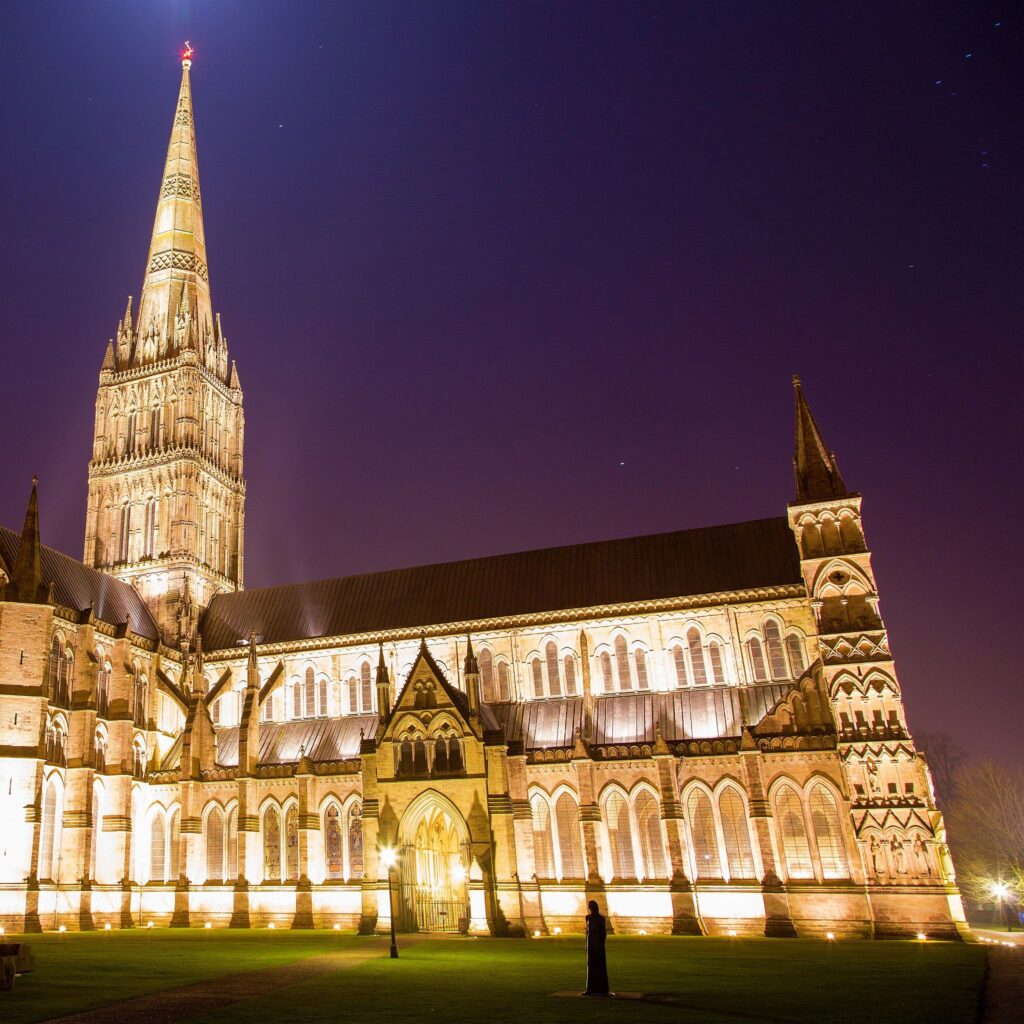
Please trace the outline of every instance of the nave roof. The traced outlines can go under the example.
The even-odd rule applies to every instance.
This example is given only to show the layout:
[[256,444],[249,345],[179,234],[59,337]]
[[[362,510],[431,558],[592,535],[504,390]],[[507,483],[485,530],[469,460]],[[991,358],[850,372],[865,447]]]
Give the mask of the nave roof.
[[407,629],[555,611],[801,583],[798,552],[786,518],[777,517],[734,524],[537,550],[217,595],[206,610],[200,626],[206,652],[237,647],[240,640],[255,632],[264,644]]

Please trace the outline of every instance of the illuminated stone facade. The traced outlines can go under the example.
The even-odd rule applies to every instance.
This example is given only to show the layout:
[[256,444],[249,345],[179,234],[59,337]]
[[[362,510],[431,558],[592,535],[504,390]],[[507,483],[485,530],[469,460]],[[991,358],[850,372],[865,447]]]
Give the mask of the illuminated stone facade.
[[[581,929],[586,899],[598,899],[616,931],[696,933],[956,936],[964,920],[928,771],[908,731],[861,521],[861,498],[847,489],[796,382],[796,500],[776,519],[255,591],[243,591],[242,391],[210,302],[186,61],[137,321],[129,308],[101,370],[83,563],[41,546],[35,486],[21,535],[0,528],[0,922],[9,930],[203,924],[387,929],[392,895],[400,929],[532,934]],[[398,854],[391,884],[380,853],[387,848]]]

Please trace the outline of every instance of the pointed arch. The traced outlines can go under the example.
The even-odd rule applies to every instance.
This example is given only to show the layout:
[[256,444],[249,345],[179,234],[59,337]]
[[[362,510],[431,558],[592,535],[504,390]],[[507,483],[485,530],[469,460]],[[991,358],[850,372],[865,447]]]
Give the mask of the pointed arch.
[[785,783],[778,787],[775,797],[775,808],[779,835],[787,877],[794,879],[806,879],[813,878],[814,874],[802,803],[799,793],[791,784]]
[[565,787],[561,792],[556,792],[555,801],[555,823],[558,839],[559,878],[579,879],[585,877],[585,867],[582,842],[582,833],[578,802],[574,794]]
[[736,786],[728,784],[719,791],[718,803],[728,871],[730,879],[754,879],[756,875],[752,849],[749,819],[745,799]]
[[555,877],[554,854],[550,807],[547,798],[539,792],[534,792],[530,799],[534,847],[535,873],[538,878],[546,879]]
[[722,873],[718,840],[710,796],[706,790],[699,786],[693,786],[688,794],[685,805],[691,833],[694,864],[697,878],[722,878]]
[[809,798],[812,826],[823,878],[828,879],[840,879],[849,877],[849,869],[839,811],[834,796],[824,784],[819,782],[812,785]]
[[633,808],[644,876],[647,879],[667,877],[666,858],[662,832],[659,800],[649,788],[641,787],[635,794]]

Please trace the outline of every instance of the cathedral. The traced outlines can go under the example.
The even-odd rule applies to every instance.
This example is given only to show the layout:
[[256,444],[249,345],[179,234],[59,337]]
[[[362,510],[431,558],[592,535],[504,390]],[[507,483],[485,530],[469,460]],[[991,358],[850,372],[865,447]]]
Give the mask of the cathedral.
[[795,379],[795,498],[780,516],[767,519],[245,591],[244,391],[210,292],[190,79],[186,53],[140,299],[126,308],[100,366],[82,561],[42,545],[36,483],[20,533],[0,527],[0,923],[7,931],[182,926],[424,931],[531,936],[581,931],[587,900],[595,899],[618,933],[958,937],[965,921],[927,766],[908,730],[864,531],[860,495],[848,488]]

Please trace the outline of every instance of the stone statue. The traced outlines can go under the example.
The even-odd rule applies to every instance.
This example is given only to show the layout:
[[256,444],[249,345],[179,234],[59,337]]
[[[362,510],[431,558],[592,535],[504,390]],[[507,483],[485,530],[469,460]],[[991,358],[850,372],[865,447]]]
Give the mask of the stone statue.
[[912,851],[915,864],[918,873],[923,876],[931,875],[931,866],[926,846],[919,834],[915,834],[912,844]]
[[870,842],[870,850],[873,869],[876,876],[881,877],[885,875],[886,871],[885,859],[881,844],[876,836],[872,836]]
[[588,904],[589,912],[586,917],[587,984],[584,996],[610,996],[605,947],[607,931],[605,918],[601,915],[597,902],[592,900]]
[[897,873],[901,874],[905,874],[907,869],[906,858],[903,841],[897,836],[893,836],[890,844],[893,857],[894,866]]

